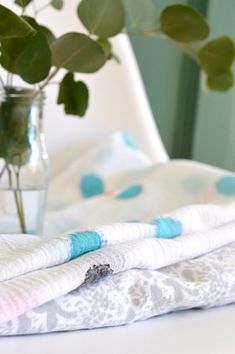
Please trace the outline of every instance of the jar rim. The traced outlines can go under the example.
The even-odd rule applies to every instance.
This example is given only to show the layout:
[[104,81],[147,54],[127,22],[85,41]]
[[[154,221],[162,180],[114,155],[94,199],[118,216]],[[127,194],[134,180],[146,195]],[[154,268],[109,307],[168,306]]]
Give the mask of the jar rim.
[[29,88],[18,86],[6,86],[0,90],[0,98],[5,99],[15,99],[19,98],[29,100],[27,99],[34,101],[42,101],[45,99],[45,95],[44,91],[35,89],[33,88]]

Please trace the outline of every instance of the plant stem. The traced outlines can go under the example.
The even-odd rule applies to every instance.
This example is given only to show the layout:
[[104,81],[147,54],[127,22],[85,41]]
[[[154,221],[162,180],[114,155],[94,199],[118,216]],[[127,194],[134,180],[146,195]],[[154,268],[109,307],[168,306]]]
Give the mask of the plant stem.
[[16,185],[18,194],[18,198],[20,210],[20,220],[21,228],[23,233],[26,233],[25,215],[24,211],[24,207],[22,195],[22,191],[20,187],[20,167],[18,167],[15,173],[16,175]]
[[7,168],[7,164],[6,162],[2,169],[0,173],[0,179],[1,179],[4,173]]
[[33,0],[32,3],[32,7],[34,15],[35,20],[37,16],[37,11],[35,1]]
[[24,2],[21,0],[20,0],[22,8],[22,11],[21,16],[25,15],[24,14],[25,10]]
[[163,34],[159,34],[161,35],[158,35],[158,38],[162,40],[166,40],[172,44],[178,47],[184,51],[189,56],[199,64],[200,64],[197,55],[196,50],[191,46],[184,42],[180,42],[170,38],[167,36]]
[[51,2],[52,1],[49,2],[36,10],[35,12],[36,16],[37,16],[39,12],[43,11],[45,9],[49,6],[50,6]]
[[5,85],[3,80],[1,76],[0,77],[0,82],[4,90]]
[[128,35],[134,35],[152,37],[156,37],[162,40],[168,41],[169,42],[174,45],[178,47],[186,53],[194,60],[199,64],[199,62],[196,51],[195,49],[186,43],[184,42],[180,42],[173,39],[160,32],[160,30],[158,29],[151,29],[153,30],[135,31],[124,31],[122,32]]
[[156,36],[159,31],[159,29],[155,28],[157,29],[150,29],[146,30],[136,31],[123,30],[122,33],[133,36]]
[[42,85],[41,87],[40,85],[40,90],[43,90],[48,84],[53,77],[56,77],[54,76],[58,73],[59,69],[60,68],[55,68],[54,71],[51,72],[51,73],[46,80]]
[[[20,185],[19,178],[19,171],[17,176],[16,172],[15,171],[16,176],[16,180],[17,184],[16,189],[13,187],[12,176],[12,172],[9,165],[6,162],[6,167],[8,174],[9,186],[13,191],[16,207],[19,221],[21,230],[22,233],[26,233],[26,228],[24,214],[23,204],[22,202],[20,206],[20,200],[19,202],[17,191],[19,191],[21,195]],[[21,199],[22,201],[22,196]]]
[[7,86],[12,86],[13,76],[13,74],[9,72],[7,74]]

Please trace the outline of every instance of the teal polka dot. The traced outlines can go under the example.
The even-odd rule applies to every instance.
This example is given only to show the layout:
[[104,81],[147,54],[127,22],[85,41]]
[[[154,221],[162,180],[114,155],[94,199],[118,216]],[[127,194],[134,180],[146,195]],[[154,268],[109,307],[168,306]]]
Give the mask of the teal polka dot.
[[132,140],[128,134],[124,132],[123,134],[122,132],[122,137],[125,144],[129,147],[134,148],[132,149],[136,149],[138,148],[134,141]]
[[134,198],[138,196],[142,193],[143,189],[144,188],[140,185],[136,184],[129,187],[120,193],[115,197],[118,199],[129,199]]
[[224,176],[219,179],[216,184],[216,189],[218,192],[219,193],[228,196],[234,196],[235,194],[235,177],[234,175],[230,175],[228,176]]
[[172,219],[173,218],[160,218],[154,221],[154,222],[156,225],[156,237],[158,238],[162,238],[167,239],[174,238],[182,234],[183,228],[182,229],[182,224],[180,221]]
[[88,198],[104,193],[105,190],[104,183],[102,180],[102,178],[97,175],[93,174],[89,175],[86,175],[82,177],[80,184],[80,188],[82,195],[86,198]]

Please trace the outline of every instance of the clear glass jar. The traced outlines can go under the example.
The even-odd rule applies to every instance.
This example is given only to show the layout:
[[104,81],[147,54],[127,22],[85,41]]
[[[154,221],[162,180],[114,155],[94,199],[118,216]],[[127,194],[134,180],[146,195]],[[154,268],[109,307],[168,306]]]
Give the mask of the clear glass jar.
[[7,233],[26,233],[41,234],[42,230],[48,184],[48,156],[46,150],[43,131],[43,112],[44,94],[39,91],[15,87],[5,87],[5,90],[0,92],[0,234]]

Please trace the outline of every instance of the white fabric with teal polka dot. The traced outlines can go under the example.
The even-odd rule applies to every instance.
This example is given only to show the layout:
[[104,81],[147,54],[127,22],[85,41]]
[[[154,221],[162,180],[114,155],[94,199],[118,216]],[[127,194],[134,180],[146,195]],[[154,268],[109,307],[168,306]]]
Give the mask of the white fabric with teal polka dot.
[[235,241],[235,177],[232,173],[191,161],[178,160],[163,164],[152,164],[126,133],[118,133],[81,156],[52,181],[43,237],[31,237],[23,235],[1,235],[0,240],[0,322],[8,321],[56,298],[66,295],[84,283],[94,281],[103,276],[130,270],[134,268],[149,269],[157,269],[186,260],[194,258]]

